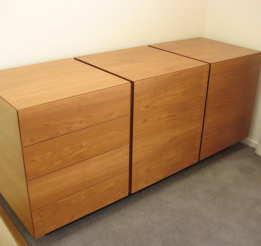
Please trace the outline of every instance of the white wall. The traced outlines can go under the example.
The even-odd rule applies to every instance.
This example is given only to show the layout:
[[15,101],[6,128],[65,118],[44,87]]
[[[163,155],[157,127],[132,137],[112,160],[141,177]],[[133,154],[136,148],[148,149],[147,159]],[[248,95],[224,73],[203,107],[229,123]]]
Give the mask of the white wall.
[[[204,37],[237,45],[254,49],[261,51],[261,0],[208,0],[207,12],[205,28]],[[246,142],[254,147],[256,147],[261,135],[261,73],[260,78],[252,121],[249,137]]]
[[119,49],[126,48],[179,39],[202,36],[204,29],[207,0],[197,0],[197,1],[185,0],[91,0],[0,0],[0,70],[20,66],[59,59]]

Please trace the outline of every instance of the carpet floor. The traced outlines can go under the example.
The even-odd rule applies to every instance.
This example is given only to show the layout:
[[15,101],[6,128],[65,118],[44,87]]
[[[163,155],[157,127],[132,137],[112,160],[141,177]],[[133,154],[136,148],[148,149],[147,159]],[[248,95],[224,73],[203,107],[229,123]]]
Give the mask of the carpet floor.
[[32,238],[1,196],[0,201],[29,244],[31,246],[154,246],[261,246],[261,158],[254,153],[254,149],[239,143],[205,160],[143,190],[66,226],[36,240]]

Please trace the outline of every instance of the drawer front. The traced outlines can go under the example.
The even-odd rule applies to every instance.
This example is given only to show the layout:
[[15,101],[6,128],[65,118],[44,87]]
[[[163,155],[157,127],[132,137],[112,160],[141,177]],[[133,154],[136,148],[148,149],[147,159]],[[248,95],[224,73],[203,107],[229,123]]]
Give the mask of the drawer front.
[[28,183],[29,194],[31,203],[31,209],[35,210],[39,208],[52,203],[66,197],[111,178],[125,172],[129,171],[129,144],[124,146],[73,165],[51,173],[30,181]]
[[127,172],[103,182],[89,188],[70,196],[32,212],[33,222],[34,222],[35,236],[39,237],[48,233],[56,229],[82,217],[93,212],[118,200],[128,195],[129,185],[129,173]]
[[30,180],[65,167],[85,160],[122,146],[129,144],[130,126],[130,116],[126,116],[121,118],[114,120],[88,128],[69,134],[34,145],[24,148],[23,148],[27,179]]
[[82,129],[121,117],[130,114],[130,84],[127,84],[118,86],[107,89],[89,93],[74,97],[34,107],[19,111],[19,117],[21,132],[22,143],[23,147],[37,143]]

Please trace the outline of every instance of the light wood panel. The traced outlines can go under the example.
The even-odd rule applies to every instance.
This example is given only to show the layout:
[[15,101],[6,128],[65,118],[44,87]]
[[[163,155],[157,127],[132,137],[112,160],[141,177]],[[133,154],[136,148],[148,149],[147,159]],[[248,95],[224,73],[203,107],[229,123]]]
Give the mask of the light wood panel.
[[0,192],[31,234],[34,235],[33,227],[28,195],[23,159],[19,128],[18,122],[17,111],[8,104],[0,97]]
[[67,99],[56,101],[55,102],[19,111],[19,116],[22,140],[23,146],[27,146],[49,139],[75,131],[121,117],[130,114],[130,84],[126,84],[114,87],[74,97]]
[[94,185],[118,175],[125,172],[129,171],[129,145],[124,146],[84,161],[41,177],[28,182],[29,192],[32,210],[35,210],[49,204],[80,191]]
[[204,66],[150,79],[139,81],[134,84],[134,111],[133,148],[132,181],[132,193],[137,191],[162,179],[180,170],[197,162],[198,160],[204,110],[207,85],[209,66]]
[[254,50],[233,45],[208,39],[202,38],[194,38],[192,39],[182,40],[163,43],[150,45],[150,46],[178,54],[192,58],[202,61],[210,63],[214,63],[243,56],[259,53],[259,51]]
[[[10,217],[5,210],[1,204],[0,205],[0,219],[1,217],[3,221],[6,226],[10,232],[11,234],[18,246],[29,246],[16,226],[13,222]],[[8,245],[2,245],[5,246],[10,246]]]
[[0,96],[1,96],[18,110],[71,97],[80,95],[86,93],[124,84],[128,84],[128,82],[117,77],[74,60],[75,59],[66,59],[62,60],[56,61],[33,65],[5,70],[0,71]]
[[27,176],[28,180],[30,180],[65,167],[98,155],[129,143],[130,127],[130,116],[124,116],[124,117],[101,124],[91,127],[69,134],[56,138],[34,145],[27,147],[23,149]]
[[200,160],[210,156],[248,137],[255,97],[257,84],[260,71],[261,57],[261,53],[257,54],[222,62],[211,65],[211,74],[209,84],[207,104],[201,151]]
[[175,55],[152,48],[144,46],[142,47],[132,48],[128,49],[120,50],[97,54],[78,57],[76,59],[80,60],[84,62],[88,63],[120,76],[130,80],[135,81],[149,78],[179,71],[195,67],[204,65],[204,63],[190,59],[185,58],[181,56]]
[[62,226],[93,212],[122,198],[128,195],[129,176],[128,172],[126,172],[113,178],[91,187],[87,189],[65,198],[54,203],[37,210],[33,211],[33,217],[35,229],[36,237],[39,237]]

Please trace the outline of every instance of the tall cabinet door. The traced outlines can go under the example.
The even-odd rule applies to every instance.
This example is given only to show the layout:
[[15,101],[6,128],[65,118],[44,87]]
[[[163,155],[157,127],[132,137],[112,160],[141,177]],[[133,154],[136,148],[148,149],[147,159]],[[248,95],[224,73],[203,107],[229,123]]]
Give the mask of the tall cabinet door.
[[260,53],[211,64],[211,68],[208,93],[207,100],[205,120],[200,158],[202,160],[248,137],[251,120],[255,98],[257,84],[260,71],[260,66],[261,56]]
[[132,188],[133,193],[187,167],[198,162],[201,138],[203,119],[205,104],[209,65],[181,71],[167,75],[152,78],[139,81],[134,84],[134,100],[133,143]]

